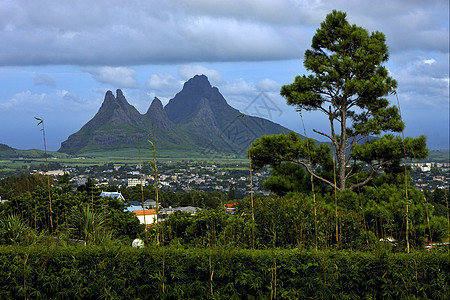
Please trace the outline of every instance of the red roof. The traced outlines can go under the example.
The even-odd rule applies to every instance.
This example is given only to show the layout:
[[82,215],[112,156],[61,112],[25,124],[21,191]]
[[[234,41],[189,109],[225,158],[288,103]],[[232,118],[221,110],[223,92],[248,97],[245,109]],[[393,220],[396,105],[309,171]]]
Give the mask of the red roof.
[[132,212],[136,214],[136,216],[143,216],[145,211],[145,215],[156,215],[156,209],[147,209],[145,210],[136,210]]

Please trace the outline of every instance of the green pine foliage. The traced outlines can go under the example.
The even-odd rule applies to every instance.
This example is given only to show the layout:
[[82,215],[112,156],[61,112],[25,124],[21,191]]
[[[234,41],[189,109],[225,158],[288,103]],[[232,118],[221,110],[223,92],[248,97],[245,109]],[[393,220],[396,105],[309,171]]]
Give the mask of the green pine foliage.
[[[397,84],[383,64],[387,62],[389,54],[384,34],[378,31],[370,33],[364,28],[349,24],[345,12],[333,10],[320,25],[312,39],[311,48],[305,51],[303,64],[309,74],[296,77],[293,84],[282,86],[280,94],[287,99],[287,104],[295,107],[297,111],[320,111],[329,123],[329,131],[319,131],[313,128],[314,132],[329,140],[329,145],[316,146],[310,139],[303,140],[294,134],[264,136],[256,140],[248,151],[249,155],[258,166],[278,164],[283,161],[291,162],[301,165],[317,180],[341,191],[347,188],[354,190],[369,183],[378,171],[382,170],[393,161],[406,157],[425,158],[428,154],[424,137],[406,139],[403,143],[401,138],[382,134],[403,132],[404,126],[398,106],[390,106],[387,96],[394,94]],[[336,180],[332,181],[322,176],[315,166],[329,163],[332,158],[336,161],[335,166]],[[359,170],[361,161],[368,172],[356,182],[348,182]]]

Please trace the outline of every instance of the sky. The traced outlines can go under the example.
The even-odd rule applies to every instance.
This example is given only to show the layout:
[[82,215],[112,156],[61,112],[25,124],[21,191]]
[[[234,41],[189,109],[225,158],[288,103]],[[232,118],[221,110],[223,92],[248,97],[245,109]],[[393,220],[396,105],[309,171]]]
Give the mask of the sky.
[[94,116],[100,107],[107,90],[121,89],[129,103],[142,113],[146,112],[154,97],[158,97],[164,105],[181,90],[184,82],[198,74],[206,74],[213,86],[217,87],[230,105],[245,113],[264,117],[297,132],[322,141],[322,137],[313,133],[313,129],[329,132],[327,118],[318,112],[304,112],[300,114],[279,95],[281,86],[291,84],[297,75],[308,74],[303,65],[304,51],[310,48],[313,35],[327,14],[334,9],[346,12],[349,23],[362,27],[370,32],[379,31],[385,34],[390,53],[389,60],[385,65],[398,84],[397,91],[398,98],[388,97],[392,104],[399,105],[406,126],[404,135],[414,137],[426,135],[429,149],[449,149],[449,0],[285,0],[215,0],[164,1],[100,0],[0,0],[0,143],[19,149],[44,149],[42,126],[33,117],[44,119],[47,150],[56,151],[69,136],[77,131]]

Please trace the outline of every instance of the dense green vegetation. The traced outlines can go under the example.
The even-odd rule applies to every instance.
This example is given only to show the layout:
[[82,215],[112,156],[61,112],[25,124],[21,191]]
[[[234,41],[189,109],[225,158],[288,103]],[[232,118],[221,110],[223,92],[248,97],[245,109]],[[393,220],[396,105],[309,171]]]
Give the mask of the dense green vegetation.
[[[68,176],[61,176],[58,185],[53,185],[49,193],[46,176],[40,175],[23,175],[19,177],[10,177],[0,181],[0,194],[7,195],[9,200],[0,205],[0,241],[5,244],[15,244],[26,245],[38,242],[42,236],[51,235],[57,239],[63,239],[65,243],[70,239],[86,239],[86,232],[75,230],[74,224],[82,221],[76,214],[86,208],[90,209],[85,216],[84,222],[88,223],[89,218],[96,217],[104,219],[103,223],[88,233],[95,235],[105,233],[108,240],[115,239],[128,244],[143,231],[143,227],[139,223],[138,219],[130,212],[124,212],[125,205],[118,199],[98,196],[101,192],[90,183],[84,186],[80,186],[77,191],[72,189]],[[52,210],[49,209],[49,194],[52,200]],[[50,218],[54,222],[51,227]]]
[[391,254],[385,252],[365,253],[325,251],[317,252],[303,252],[296,250],[257,251],[233,249],[200,249],[160,248],[150,247],[143,249],[109,247],[30,248],[2,247],[0,251],[0,297],[4,299],[37,298],[102,299],[282,299],[448,299],[450,282],[450,262],[448,254],[439,252],[433,253]]
[[[174,213],[147,232],[147,246],[143,249],[130,248],[132,238],[139,237],[145,240],[145,233],[133,215],[123,211],[124,205],[115,199],[98,197],[98,190],[89,183],[74,191],[63,177],[52,189],[54,230],[49,229],[46,178],[40,174],[0,180],[0,188],[8,189],[9,201],[0,205],[0,297],[5,298],[150,298],[187,299],[260,298],[368,298],[381,299],[422,298],[445,299],[449,297],[450,269],[448,246],[435,247],[428,251],[424,250],[424,240],[430,237],[426,219],[428,206],[433,242],[445,240],[448,234],[446,217],[442,215],[448,195],[444,190],[430,198],[430,204],[424,203],[422,193],[410,188],[411,247],[416,249],[409,254],[405,253],[403,188],[393,177],[382,176],[376,180],[376,186],[368,186],[360,193],[347,191],[339,194],[338,220],[340,240],[336,241],[333,193],[316,193],[316,216],[314,212],[313,194],[304,190],[288,192],[282,197],[276,196],[268,197],[256,196],[253,200],[254,223],[250,196],[239,202],[234,214],[227,214],[222,204],[230,200],[224,194],[195,191],[189,193],[161,192],[161,201],[175,205],[195,205],[205,208],[193,215],[185,213]],[[139,187],[122,190],[128,199],[137,199],[141,196]],[[147,187],[143,192],[150,197],[155,192]],[[441,206],[436,216],[433,209],[438,201]],[[86,241],[88,247],[79,245],[80,239]]]
[[[287,177],[271,188],[282,195],[266,197],[257,195],[238,200],[234,214],[227,214],[223,204],[236,201],[232,196],[217,191],[209,192],[195,190],[188,192],[159,191],[159,201],[164,207],[193,206],[201,208],[196,214],[174,213],[148,231],[149,244],[164,236],[164,245],[176,243],[187,247],[232,246],[243,248],[269,249],[275,248],[324,249],[331,247],[338,249],[371,250],[380,247],[380,240],[390,239],[395,242],[387,243],[396,252],[403,252],[406,246],[405,205],[409,205],[409,242],[412,248],[423,249],[427,241],[442,242],[448,238],[448,190],[439,190],[425,198],[423,193],[412,187],[408,187],[408,198],[406,200],[402,174],[382,174],[372,182],[358,191],[344,191],[336,194],[325,185],[316,185],[314,193],[308,190],[308,175]],[[102,238],[96,244],[104,242],[129,245],[134,238],[143,237],[144,232],[136,217],[125,209],[129,202],[154,198],[154,187],[136,187],[119,189],[128,201],[124,203],[117,199],[99,197],[100,191],[91,181],[73,191],[67,176],[61,176],[57,184],[53,185],[50,192],[53,208],[50,215],[46,177],[42,175],[23,175],[16,178],[11,177],[0,181],[0,194],[8,196],[9,200],[0,205],[0,219],[14,218],[20,229],[13,238],[8,235],[11,227],[6,221],[1,224],[0,240],[7,244],[23,244],[36,243],[29,240],[33,235],[35,240],[41,235],[51,235],[57,238],[86,239],[86,233],[79,230],[74,230],[77,217],[85,209],[85,219],[97,217],[103,220],[89,233],[94,236],[102,232]],[[279,173],[275,172],[267,182],[273,183],[273,178],[279,177]],[[53,229],[49,224],[52,215]],[[108,190],[118,190],[112,186]]]

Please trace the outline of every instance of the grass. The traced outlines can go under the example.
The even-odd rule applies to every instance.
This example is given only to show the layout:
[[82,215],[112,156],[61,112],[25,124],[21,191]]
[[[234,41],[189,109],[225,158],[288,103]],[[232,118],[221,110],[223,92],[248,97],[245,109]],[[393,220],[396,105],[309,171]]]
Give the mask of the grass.
[[[122,165],[129,164],[127,165],[139,164],[139,157],[137,149],[113,151],[106,152],[90,153],[77,156],[70,156],[66,154],[62,154],[55,152],[49,152],[50,158],[49,160],[50,164],[57,163],[64,166],[73,167],[79,167],[100,166],[111,163]],[[210,158],[198,153],[183,153],[176,151],[163,153],[158,159],[159,163],[182,161],[198,162],[200,164],[206,162],[209,164],[218,164],[225,165],[225,170],[246,170],[245,166],[239,165],[249,161],[243,158],[236,158],[218,157]],[[7,159],[3,158],[0,161],[0,177],[11,176],[15,176],[25,170],[33,170],[46,165],[46,161],[43,156],[31,157],[24,157],[21,159],[15,157]],[[141,154],[142,161],[147,162],[152,159],[152,152],[144,149]],[[240,164],[236,167],[234,164]]]
[[450,150],[448,149],[446,150],[431,150],[429,153],[429,157],[428,155],[427,160],[433,161],[436,162],[449,162],[450,160]]
[[[74,167],[85,167],[99,165],[104,165],[109,163],[120,164],[139,164],[139,156],[138,149],[130,148],[132,149],[124,149],[85,153],[73,156],[63,153],[48,151],[49,159],[50,163],[54,162],[65,166]],[[222,171],[244,170],[248,169],[241,163],[247,163],[249,159],[242,157],[233,157],[229,155],[216,156],[206,155],[202,153],[193,151],[188,152],[179,150],[160,150],[158,153],[158,159],[161,164],[167,161],[198,161],[200,164],[206,161],[209,164],[222,164]],[[10,176],[16,174],[21,170],[28,169],[32,170],[46,164],[44,151],[35,149],[29,150],[18,150],[14,149],[14,157],[5,157],[0,150],[0,176]],[[442,162],[449,162],[450,150],[433,150],[425,161]],[[141,149],[141,157],[143,162],[152,160],[152,152],[148,149]],[[239,164],[238,166],[233,164]]]

